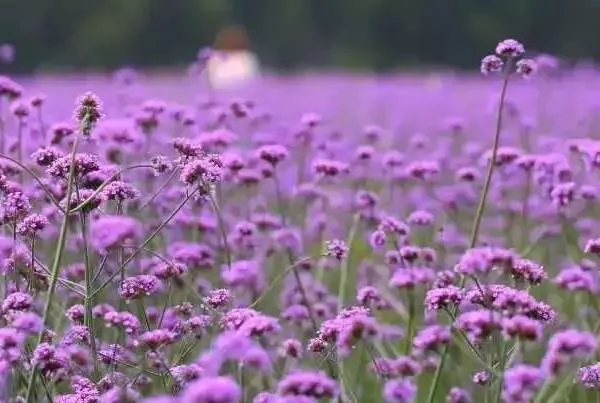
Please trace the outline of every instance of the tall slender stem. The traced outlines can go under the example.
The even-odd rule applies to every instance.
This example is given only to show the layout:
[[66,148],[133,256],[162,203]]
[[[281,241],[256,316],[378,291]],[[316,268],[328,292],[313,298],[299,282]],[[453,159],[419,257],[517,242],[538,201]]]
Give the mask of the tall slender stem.
[[[506,71],[504,75],[501,89],[495,128],[492,150],[492,154],[489,162],[483,188],[476,213],[470,237],[469,248],[473,248],[477,243],[482,220],[496,163],[502,125],[502,120],[504,108],[504,103],[510,76],[510,72]],[[433,403],[434,401],[442,371],[449,352],[449,344],[447,344],[442,351],[440,360],[436,368],[427,399],[427,403]],[[463,288],[466,282],[466,277],[462,276],[460,287]],[[456,316],[458,312],[458,305],[453,310],[453,316]]]
[[[72,193],[75,177],[75,159],[80,137],[80,132],[77,132],[72,148],[70,161],[69,174],[67,181],[66,206],[66,213],[64,214],[55,250],[55,254],[51,270],[49,287],[47,293],[43,312],[42,325],[35,345],[37,346],[42,343],[44,331],[48,324],[50,317],[50,311],[58,277],[63,253],[65,247],[68,229],[69,217],[69,210],[72,198]],[[37,373],[37,366],[34,364],[31,369],[31,372],[28,381],[26,396],[26,403],[33,403],[34,386]]]

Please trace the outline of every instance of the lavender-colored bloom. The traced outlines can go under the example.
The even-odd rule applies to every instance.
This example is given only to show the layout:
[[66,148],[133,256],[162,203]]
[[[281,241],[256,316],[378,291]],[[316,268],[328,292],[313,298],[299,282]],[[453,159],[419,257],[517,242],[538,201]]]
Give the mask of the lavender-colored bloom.
[[27,293],[19,292],[14,292],[16,293],[9,294],[4,300],[1,305],[2,312],[6,313],[10,311],[25,311],[29,310],[32,306],[33,302],[33,297]]
[[588,389],[600,389],[600,363],[596,363],[594,364],[580,368],[578,375],[578,382]]
[[214,309],[223,308],[230,304],[232,300],[232,295],[230,291],[226,289],[216,289],[210,291],[208,295],[204,298],[204,302],[209,306]]
[[231,267],[224,267],[221,276],[225,284],[230,287],[250,288],[257,291],[262,289],[264,285],[264,280],[262,270],[259,262],[252,260],[240,260],[232,263]]
[[181,365],[174,367],[170,368],[170,372],[172,375],[175,381],[180,387],[191,382],[196,380],[200,378],[204,371],[200,365],[196,364],[191,364],[187,365]]
[[410,225],[417,226],[431,226],[434,220],[434,216],[430,213],[426,211],[422,210],[418,210],[411,213],[407,219],[407,221]]
[[302,344],[299,340],[293,339],[287,339],[282,342],[281,346],[279,351],[281,356],[286,357],[294,358],[296,359],[301,357],[303,349]]
[[483,339],[489,336],[494,331],[500,329],[501,323],[501,316],[496,312],[485,310],[478,310],[474,311],[462,313],[457,319],[456,325],[468,335],[471,339],[475,341]]
[[135,342],[136,345],[142,347],[147,348],[151,350],[155,350],[163,346],[169,345],[174,343],[177,339],[177,335],[173,332],[166,330],[162,329],[148,331],[142,334]]
[[103,200],[114,200],[118,202],[121,202],[125,200],[132,200],[136,199],[140,197],[140,192],[132,185],[128,183],[121,181],[113,181],[104,187],[100,194],[100,198]]
[[490,374],[486,371],[482,371],[475,373],[472,377],[472,382],[478,385],[484,385],[488,383],[490,379]]
[[127,278],[120,284],[119,291],[119,295],[126,300],[130,300],[155,294],[161,289],[161,285],[160,281],[157,277],[149,275],[140,275]]
[[361,305],[368,307],[374,308],[379,310],[389,307],[389,304],[384,298],[381,294],[378,289],[372,286],[366,286],[359,289],[357,293],[357,302]]
[[454,388],[451,388],[447,396],[446,397],[446,402],[449,403],[470,403],[472,402],[471,398],[469,394],[466,390],[456,387],[452,387]]
[[449,327],[438,325],[432,325],[420,330],[415,336],[412,343],[416,353],[422,355],[430,351],[434,351],[450,342],[451,338],[451,332]]
[[349,249],[345,242],[341,240],[332,240],[327,242],[326,243],[326,255],[333,257],[337,260],[341,261],[345,259],[348,255]]
[[33,237],[39,232],[43,230],[49,223],[48,219],[46,216],[39,214],[30,214],[23,219],[17,226],[17,233],[22,236],[27,237]]
[[507,403],[530,403],[544,382],[544,376],[542,371],[538,368],[526,365],[518,365],[507,370],[504,375],[504,379],[502,395],[503,401]]
[[17,191],[18,192],[12,192],[6,195],[0,203],[0,216],[3,223],[14,223],[28,215],[32,208],[28,197],[22,193]]
[[205,185],[217,183],[222,179],[223,173],[222,164],[218,156],[206,156],[201,158],[194,158],[187,162],[186,162],[181,171],[180,179],[183,183],[189,185],[200,184]]
[[284,146],[275,144],[273,145],[269,145],[263,146],[256,150],[256,156],[262,160],[272,165],[272,166],[276,166],[287,158],[289,154],[288,150]]
[[98,253],[105,254],[111,250],[120,246],[126,245],[131,242],[140,239],[142,235],[140,223],[133,218],[121,216],[102,216],[91,224],[91,244]]
[[89,134],[89,132],[98,122],[103,117],[102,104],[95,94],[88,92],[78,98],[76,102],[76,108],[74,112],[74,118],[82,127],[85,134]]
[[166,172],[170,171],[172,168],[172,164],[166,157],[159,155],[160,156],[155,156],[151,158],[151,164],[155,174],[157,176]]
[[517,73],[521,75],[525,78],[528,78],[535,74],[537,70],[537,66],[535,61],[531,59],[522,59],[516,62],[516,69]]
[[298,371],[287,375],[278,383],[277,390],[278,394],[285,396],[303,396],[312,397],[316,399],[331,399],[336,397],[339,393],[337,384],[332,380],[323,372],[318,372]]
[[425,302],[428,310],[433,311],[438,311],[442,309],[446,309],[453,305],[456,306],[460,304],[463,298],[464,293],[463,290],[451,285],[446,287],[433,289],[429,290],[426,295]]
[[481,73],[485,75],[501,71],[503,67],[503,63],[502,59],[495,55],[487,55],[482,59],[480,69]]
[[500,56],[507,57],[517,57],[522,55],[525,53],[525,49],[523,45],[518,41],[514,39],[506,39],[497,44],[496,50],[496,54]]
[[384,386],[383,395],[386,403],[410,403],[414,402],[416,395],[417,390],[415,385],[411,382],[407,380],[395,379],[386,382]]
[[368,340],[378,336],[380,332],[378,323],[374,317],[372,317],[368,309],[356,306],[341,311],[335,318],[323,322],[318,332],[318,337],[326,342],[335,343],[341,355],[347,355],[351,350],[353,346],[361,340]]
[[[83,176],[92,172],[98,171],[100,167],[99,159],[97,155],[86,153],[76,153],[74,160],[74,173],[76,177]],[[67,179],[70,172],[71,160],[71,156],[63,156],[58,158],[50,164],[46,171],[51,176],[62,179]]]
[[548,342],[548,347],[541,366],[545,374],[552,376],[556,376],[571,360],[578,359],[587,359],[592,356],[597,349],[598,345],[598,341],[592,333],[573,329],[568,329],[554,334]]
[[590,272],[583,270],[579,267],[570,268],[564,269],[557,275],[553,281],[557,286],[568,291],[581,291],[595,294],[598,290],[598,282],[595,276]]
[[508,318],[502,318],[502,333],[507,338],[516,338],[531,341],[536,341],[541,338],[543,329],[541,323],[526,316],[519,315]]
[[543,266],[539,265],[532,261],[527,259],[516,259],[513,263],[511,269],[511,273],[513,277],[517,280],[521,281],[525,281],[532,285],[537,285],[547,278],[547,274]]
[[59,376],[69,370],[70,360],[65,350],[58,348],[47,343],[42,343],[36,347],[33,353],[32,361],[45,376]]
[[191,403],[238,403],[241,399],[241,390],[238,384],[232,378],[221,376],[219,377],[208,377],[202,378],[194,382],[188,384],[181,396],[179,400]]
[[435,274],[431,269],[425,268],[405,268],[396,270],[390,281],[390,286],[400,289],[410,289],[420,285],[427,285],[432,283],[435,279]]
[[42,329],[42,320],[40,316],[34,313],[30,312],[23,312],[16,315],[10,324],[11,327],[18,330],[18,331],[29,335],[38,334]]
[[10,328],[0,328],[0,362],[6,362],[10,364],[16,363],[21,357],[25,341],[24,335],[16,329]]
[[64,155],[60,150],[54,147],[50,146],[44,146],[35,151],[30,157],[36,162],[36,164],[42,167],[47,167],[51,165],[55,161],[59,158],[63,157]]

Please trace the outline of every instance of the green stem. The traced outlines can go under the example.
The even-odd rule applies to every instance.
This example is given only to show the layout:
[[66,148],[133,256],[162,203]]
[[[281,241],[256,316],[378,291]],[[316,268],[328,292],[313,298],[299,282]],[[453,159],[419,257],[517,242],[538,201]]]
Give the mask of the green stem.
[[82,211],[80,214],[80,222],[83,241],[83,248],[85,271],[84,275],[85,289],[85,311],[84,322],[88,329],[90,338],[90,347],[94,364],[93,377],[95,379],[99,379],[99,374],[96,345],[95,341],[94,320],[92,312],[93,300],[90,296],[92,292],[92,281],[93,275],[89,257],[87,230],[87,220],[86,213]]
[[[180,202],[180,203],[173,211],[157,228],[152,234],[145,239],[141,246],[134,250],[134,251],[123,263],[122,268],[124,268],[140,254],[145,248],[162,230],[173,218],[183,207],[187,202],[195,193],[195,191],[190,193],[187,197]],[[92,298],[99,293],[115,278],[120,274],[120,270],[114,273],[91,294]]]
[[230,250],[227,238],[227,231],[225,227],[225,223],[220,209],[216,200],[213,194],[209,192],[208,196],[218,221],[219,230],[221,235],[224,250],[227,264],[230,271],[232,266],[231,250]]
[[347,242],[348,249],[348,254],[343,261],[340,268],[340,279],[338,293],[338,312],[344,307],[346,291],[348,279],[348,275],[350,259],[350,254],[352,250],[352,246],[354,242],[360,221],[360,215],[355,215],[353,219],[352,225],[349,234]]
[[[69,218],[69,211],[64,214],[59,234],[57,244],[55,250],[55,254],[51,270],[50,282],[46,297],[42,319],[42,325],[35,346],[42,344],[44,331],[48,325],[50,317],[50,311],[57,281],[59,274],[62,257],[66,242]],[[75,177],[75,157],[79,142],[80,136],[80,132],[78,132],[75,138],[72,148],[70,161],[69,174],[67,182],[66,205],[68,210],[72,197],[72,193]],[[33,403],[34,389],[35,380],[37,375],[37,366],[33,364],[27,385],[26,398],[26,403]]]
[[[477,243],[481,224],[490,188],[497,157],[497,153],[499,146],[505,99],[510,75],[508,71],[504,74],[500,96],[496,120],[495,131],[493,142],[491,159],[488,163],[488,167],[482,192],[472,228],[470,240],[469,244],[469,248],[473,248]],[[427,399],[428,403],[434,402],[442,370],[449,352],[449,345],[446,345],[443,349],[439,363],[436,368]],[[466,277],[461,278],[461,288],[463,288],[466,282]],[[456,316],[459,307],[454,308],[453,316]]]

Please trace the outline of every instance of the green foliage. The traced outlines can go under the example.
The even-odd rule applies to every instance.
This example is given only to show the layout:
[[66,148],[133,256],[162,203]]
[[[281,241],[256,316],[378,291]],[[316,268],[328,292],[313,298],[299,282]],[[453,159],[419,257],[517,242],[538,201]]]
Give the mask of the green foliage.
[[187,63],[192,60],[198,48],[211,44],[219,28],[228,23],[238,23],[247,27],[256,51],[267,64],[283,68],[295,68],[316,65],[385,69],[414,64],[448,64],[460,67],[473,66],[484,52],[492,47],[499,38],[516,37],[534,49],[574,58],[600,56],[595,39],[600,33],[600,26],[595,23],[600,13],[600,3],[596,0],[507,0],[503,1],[479,0],[140,0],[1,0],[0,5],[0,42],[14,43],[18,52],[16,68],[22,71],[43,67],[80,66],[114,67],[128,63],[139,65],[166,65]]

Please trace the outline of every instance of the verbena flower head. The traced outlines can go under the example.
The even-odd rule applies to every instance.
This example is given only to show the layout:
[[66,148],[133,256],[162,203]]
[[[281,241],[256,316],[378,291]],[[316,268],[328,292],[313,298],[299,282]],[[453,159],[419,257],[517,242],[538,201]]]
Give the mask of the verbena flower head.
[[532,401],[544,382],[545,378],[542,371],[538,368],[526,365],[518,365],[507,370],[504,375],[504,381],[502,395],[504,401],[507,402],[524,403]]
[[300,396],[311,397],[317,399],[331,399],[337,397],[339,391],[336,382],[331,379],[323,372],[298,371],[287,375],[280,381],[277,387],[277,393],[282,396]]
[[102,103],[96,95],[90,92],[88,92],[78,98],[76,102],[76,107],[74,113],[74,118],[79,124],[82,129],[83,134],[87,135],[91,134],[91,130],[99,121],[103,116]]
[[349,249],[345,242],[341,240],[330,240],[332,241],[327,241],[325,246],[326,248],[326,255],[334,258],[340,261],[345,259],[348,255]]
[[218,377],[205,377],[193,382],[189,383],[181,395],[180,399],[187,402],[194,403],[216,402],[221,403],[239,403],[242,391],[240,387],[232,378],[222,376]]
[[120,284],[119,290],[119,294],[125,301],[152,295],[158,292],[162,288],[160,280],[156,277],[151,275],[140,275],[127,278]]
[[521,56],[525,53],[525,49],[523,45],[518,41],[514,39],[505,39],[499,43],[496,47],[496,55],[507,58],[512,58]]
[[414,402],[417,390],[415,385],[411,381],[407,380],[397,379],[393,379],[395,380],[390,380],[385,383],[383,393],[384,398],[387,403],[410,403]]

